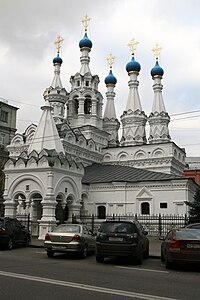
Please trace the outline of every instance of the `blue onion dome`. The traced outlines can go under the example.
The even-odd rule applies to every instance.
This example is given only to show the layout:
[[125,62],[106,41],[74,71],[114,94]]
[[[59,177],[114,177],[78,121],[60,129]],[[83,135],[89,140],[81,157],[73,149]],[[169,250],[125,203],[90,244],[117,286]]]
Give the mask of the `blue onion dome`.
[[80,48],[87,47],[85,48],[90,48],[91,49],[92,48],[92,44],[91,40],[87,37],[87,33],[86,32],[83,38],[83,39],[80,40],[79,45]]
[[151,71],[151,75],[152,77],[156,76],[160,75],[158,76],[163,76],[164,72],[164,71],[160,66],[157,60],[156,63],[154,67],[153,67]]
[[106,84],[111,84],[115,85],[117,82],[117,80],[115,76],[113,74],[111,69],[109,73],[109,74],[105,79],[105,84],[108,85]]
[[126,71],[129,73],[130,72],[136,71],[134,72],[139,72],[141,68],[140,64],[136,61],[135,60],[133,56],[131,61],[127,63],[126,67]]
[[54,58],[53,61],[54,64],[60,64],[61,65],[63,61],[62,60],[59,55],[59,54],[58,52],[57,57]]

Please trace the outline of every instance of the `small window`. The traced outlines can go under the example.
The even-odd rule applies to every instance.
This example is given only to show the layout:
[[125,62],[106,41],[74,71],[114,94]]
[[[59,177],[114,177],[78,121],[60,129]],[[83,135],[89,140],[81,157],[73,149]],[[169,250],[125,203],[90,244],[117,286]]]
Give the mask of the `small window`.
[[29,185],[26,185],[26,191],[29,191]]
[[5,122],[7,123],[8,121],[8,112],[1,110],[0,113],[0,121]]
[[77,86],[80,86],[80,81],[77,81]]
[[1,132],[0,137],[0,144],[4,145],[5,143],[5,134],[2,134]]
[[86,85],[88,88],[89,84],[89,81],[86,81]]
[[162,208],[166,209],[167,207],[167,203],[160,203],[160,208]]
[[99,206],[97,210],[98,218],[99,219],[105,219],[106,217],[106,210],[105,206]]
[[141,214],[148,215],[150,214],[150,206],[148,202],[143,202],[141,205]]
[[65,193],[69,192],[68,191],[68,188],[65,188]]

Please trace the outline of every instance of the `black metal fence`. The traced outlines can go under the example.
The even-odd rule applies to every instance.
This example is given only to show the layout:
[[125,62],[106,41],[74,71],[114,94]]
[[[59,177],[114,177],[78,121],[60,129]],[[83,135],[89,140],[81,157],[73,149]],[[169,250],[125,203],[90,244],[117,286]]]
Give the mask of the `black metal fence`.
[[72,216],[72,222],[74,223],[80,221],[84,224],[88,225],[94,232],[97,231],[101,224],[103,220],[109,220],[107,219],[114,220],[132,220],[137,219],[150,236],[161,236],[166,235],[169,230],[175,227],[183,227],[187,225],[188,223],[188,219],[187,215],[160,215],[162,214],[154,215],[136,215],[138,214],[130,215],[118,215],[112,214],[114,215],[108,215],[103,219],[99,219],[97,215],[91,215],[81,216],[79,220],[76,216]]
[[[149,236],[157,236],[157,237],[166,235],[169,230],[175,227],[183,227],[188,224],[189,218],[187,215],[160,215],[162,214],[154,215],[139,215],[135,214],[129,215],[107,215],[103,219],[96,215],[92,214],[93,215],[86,215],[82,216],[72,215],[72,220],[69,219],[65,222],[74,223],[80,223],[87,225],[92,231],[97,232],[101,224],[105,220],[134,220],[134,219],[138,220],[143,227],[148,233]],[[36,236],[39,232],[38,222],[36,221],[33,222],[30,218],[30,215],[24,215],[19,218],[25,226],[31,233],[36,232]],[[38,230],[33,230],[34,227],[38,227]]]

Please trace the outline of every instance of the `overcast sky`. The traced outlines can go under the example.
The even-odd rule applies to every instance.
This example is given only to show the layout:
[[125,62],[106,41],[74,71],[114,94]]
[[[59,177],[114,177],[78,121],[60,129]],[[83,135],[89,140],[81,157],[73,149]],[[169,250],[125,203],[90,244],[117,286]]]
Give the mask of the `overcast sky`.
[[60,55],[63,60],[61,71],[62,83],[69,93],[71,87],[69,81],[71,76],[80,70],[80,56],[79,41],[83,37],[84,32],[81,20],[87,14],[91,19],[88,32],[88,36],[94,44],[90,55],[91,59],[90,68],[93,75],[98,75],[100,79],[99,90],[105,99],[106,88],[103,79],[108,75],[109,69],[106,58],[110,52],[115,58],[113,72],[118,81],[115,89],[116,95],[115,100],[118,120],[125,109],[128,95],[128,82],[129,78],[125,69],[126,64],[131,58],[131,53],[127,45],[133,37],[139,42],[135,54],[135,59],[142,65],[139,77],[139,93],[143,109],[148,116],[151,111],[153,98],[152,81],[150,72],[155,63],[155,58],[151,50],[158,42],[163,48],[159,60],[160,64],[164,70],[163,82],[163,96],[166,108],[171,117],[170,132],[173,141],[186,149],[187,156],[200,156],[200,18],[200,0],[72,0],[33,0],[0,0],[0,97],[8,100],[9,104],[18,107],[17,124],[18,132],[22,133],[31,122],[37,124],[41,114],[40,107],[45,103],[42,96],[45,89],[51,85],[54,70],[52,60],[56,55],[54,42],[59,34],[64,38]]

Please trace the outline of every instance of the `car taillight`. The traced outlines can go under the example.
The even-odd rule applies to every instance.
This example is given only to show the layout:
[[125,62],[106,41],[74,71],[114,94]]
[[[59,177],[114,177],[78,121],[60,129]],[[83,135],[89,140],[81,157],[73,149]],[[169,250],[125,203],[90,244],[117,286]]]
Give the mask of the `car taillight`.
[[80,239],[81,239],[79,235],[75,234],[72,239],[74,241],[80,241]]
[[45,235],[45,241],[50,241],[50,237],[48,233]]
[[169,251],[172,252],[180,252],[180,241],[177,241],[173,240],[175,241],[170,241]]
[[8,230],[3,227],[1,228],[0,229],[0,235],[5,235],[9,234]]

